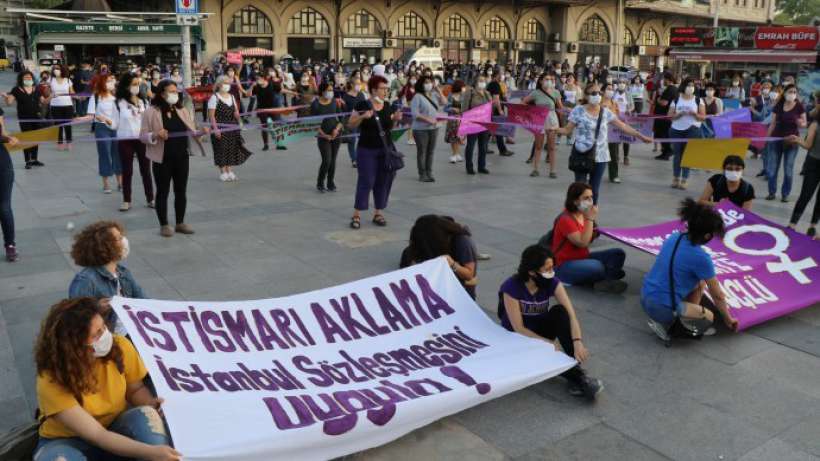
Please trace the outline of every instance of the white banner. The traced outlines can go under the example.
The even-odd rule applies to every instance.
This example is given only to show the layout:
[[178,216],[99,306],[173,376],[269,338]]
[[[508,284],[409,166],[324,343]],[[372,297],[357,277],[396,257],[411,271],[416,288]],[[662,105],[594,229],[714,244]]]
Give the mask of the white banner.
[[186,302],[114,298],[112,303],[149,369],[160,395],[165,398],[164,411],[177,449],[189,460],[221,460],[268,461],[274,459],[325,460],[381,445],[438,419],[559,374],[575,365],[574,359],[556,351],[550,343],[511,333],[494,323],[466,293],[442,258],[417,266],[318,291],[274,299],[228,302]]

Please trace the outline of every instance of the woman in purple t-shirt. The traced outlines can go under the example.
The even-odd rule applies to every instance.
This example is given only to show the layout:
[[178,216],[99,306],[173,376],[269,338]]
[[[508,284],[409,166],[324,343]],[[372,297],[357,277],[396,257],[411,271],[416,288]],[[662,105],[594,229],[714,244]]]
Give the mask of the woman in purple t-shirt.
[[[588,359],[589,353],[583,344],[580,325],[565,288],[555,276],[554,267],[554,259],[551,251],[538,245],[533,245],[523,251],[517,273],[506,280],[499,289],[498,315],[504,328],[526,336],[547,341],[554,344],[557,350],[562,350],[568,355],[574,358],[580,363],[561,375],[569,381],[569,391],[571,395],[593,399],[604,388],[600,380],[588,376],[579,365]],[[559,303],[550,307],[549,300],[554,296]]]
[[[798,150],[798,145],[791,141],[782,140],[768,142],[768,165],[764,165],[764,169],[768,174],[768,195],[765,200],[772,200],[776,199],[778,173],[782,160],[784,173],[781,194],[781,202],[787,202],[792,186],[794,165]],[[795,85],[789,84],[785,88],[783,97],[776,104],[773,110],[771,123],[768,130],[768,137],[785,137],[799,134],[799,129],[806,127],[806,115],[804,107],[798,99],[798,92]]]

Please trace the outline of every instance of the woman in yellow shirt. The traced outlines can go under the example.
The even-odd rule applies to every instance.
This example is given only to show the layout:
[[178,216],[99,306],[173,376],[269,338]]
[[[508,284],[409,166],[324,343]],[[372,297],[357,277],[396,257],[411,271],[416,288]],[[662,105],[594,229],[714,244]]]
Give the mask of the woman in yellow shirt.
[[170,446],[170,438],[158,409],[163,399],[154,398],[142,382],[147,372],[140,357],[129,340],[124,337],[112,334],[106,327],[95,299],[86,297],[61,301],[53,306],[43,322],[35,347],[35,358],[37,370],[36,389],[42,421],[39,431],[40,438],[34,456],[34,461],[100,461],[114,457],[134,458],[155,461],[172,461],[182,459],[182,455]]

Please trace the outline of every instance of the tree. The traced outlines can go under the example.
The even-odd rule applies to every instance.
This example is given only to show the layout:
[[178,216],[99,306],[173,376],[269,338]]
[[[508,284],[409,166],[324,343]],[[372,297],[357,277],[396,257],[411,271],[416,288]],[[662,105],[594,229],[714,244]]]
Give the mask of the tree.
[[777,14],[773,21],[777,24],[785,24],[808,25],[813,18],[820,14],[820,0],[779,0],[776,7]]

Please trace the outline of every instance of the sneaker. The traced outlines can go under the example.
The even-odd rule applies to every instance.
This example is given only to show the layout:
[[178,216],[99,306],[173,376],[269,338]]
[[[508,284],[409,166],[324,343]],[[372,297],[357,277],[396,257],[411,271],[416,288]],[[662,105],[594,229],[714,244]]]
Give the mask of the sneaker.
[[596,291],[611,293],[616,294],[620,294],[624,292],[628,288],[628,284],[621,280],[604,280],[594,284],[592,288]]
[[112,189],[111,191],[110,187],[106,187],[103,189],[103,193],[106,194],[112,194]]
[[353,167],[351,168],[357,168],[357,162],[355,161],[353,161],[351,166]]
[[191,226],[187,224],[183,223],[181,223],[176,225],[174,231],[180,233],[190,235],[195,233]]
[[490,149],[488,149],[486,153],[487,155],[491,155],[495,154],[495,151]]
[[789,198],[788,196],[784,196],[781,198],[781,202],[783,203],[787,203],[789,202]]
[[530,177],[538,177],[540,175],[539,171],[535,170],[532,170],[530,174]]
[[513,152],[508,150],[506,150],[502,152],[498,155],[508,157],[513,155]]
[[262,151],[267,151],[269,150],[269,146],[266,144],[265,144],[262,149]]
[[325,193],[326,191],[325,187],[322,185],[317,185],[316,188],[319,193]]
[[666,155],[662,153],[659,155],[654,157],[655,161],[656,160],[668,161],[670,158],[671,157]]
[[650,319],[648,321],[648,325],[658,338],[665,342],[671,341],[671,337],[668,332],[666,328],[660,323]]
[[630,164],[629,157],[625,157],[624,156],[623,163],[625,166],[629,166]]
[[124,202],[120,205],[119,210],[119,211],[124,212],[126,212],[130,210],[130,203],[128,202]]
[[65,150],[70,151],[74,148],[73,147],[72,142],[71,144],[70,142],[66,144]]
[[474,170],[470,168],[469,167],[466,171],[467,174],[470,175],[474,175],[476,174]]
[[15,245],[6,245],[5,248],[5,256],[7,261],[10,262],[14,262],[18,260],[19,258],[19,254],[17,253]]
[[775,200],[776,197],[775,194],[770,194],[765,197],[765,200],[770,201]]
[[329,183],[326,188],[327,191],[331,192],[335,192],[337,189],[334,183]]
[[616,177],[617,178],[613,178],[611,182],[616,184],[620,184],[622,181],[621,182],[620,178]]
[[532,161],[532,157],[528,158],[525,162],[527,164],[531,164],[533,160]]
[[491,259],[491,255],[486,253],[478,253],[476,257],[478,259],[476,260],[483,261],[489,260]]
[[40,160],[35,160],[30,163],[34,166],[39,167],[45,166],[45,164],[44,163],[39,161]]
[[449,157],[449,162],[452,164],[454,164],[458,162],[457,156],[454,155]]
[[678,189],[680,184],[680,180],[676,178],[674,178],[672,183],[671,183],[670,187],[674,189]]
[[160,235],[164,237],[172,237],[175,233],[173,228],[169,225],[162,225],[160,229]]
[[485,168],[486,169],[478,169],[478,173],[487,175],[490,174],[490,171]]
[[146,205],[149,208],[155,208],[155,203],[152,199],[151,201],[148,201]]
[[25,165],[25,169],[32,169],[33,165],[33,162],[26,162]]
[[464,160],[463,156],[459,154],[456,155],[457,159],[457,162],[463,162]]
[[416,144],[414,138],[410,137],[409,137],[407,141],[407,144],[410,145],[414,145]]
[[571,395],[578,397],[584,397],[590,400],[594,400],[599,393],[604,389],[604,385],[600,379],[594,378],[583,375],[577,383],[571,384],[568,390]]
[[566,145],[568,146],[572,146],[573,145],[573,141],[571,139],[567,139],[566,141]]
[[220,181],[225,182],[229,181],[229,174],[224,172],[222,173],[220,173],[219,177]]
[[678,186],[678,189],[681,190],[686,190],[687,188],[687,181],[685,180],[681,180]]
[[232,171],[228,173],[229,181],[237,181],[238,179],[237,175]]
[[549,174],[549,178],[554,179],[556,179],[558,177],[556,173],[554,172],[550,172]]
[[276,150],[287,150],[287,147],[283,145],[277,145],[276,148]]

